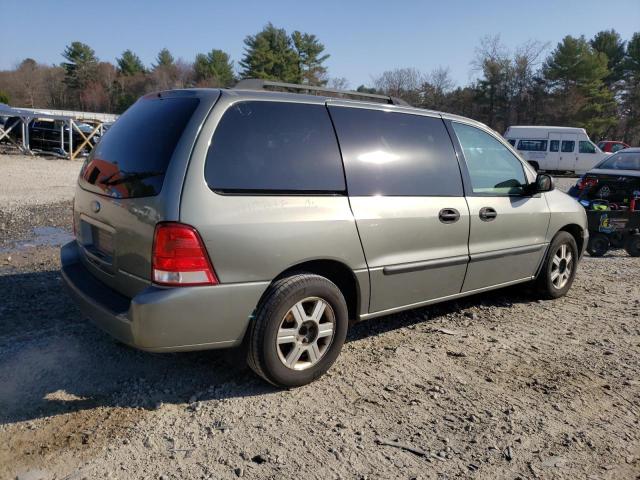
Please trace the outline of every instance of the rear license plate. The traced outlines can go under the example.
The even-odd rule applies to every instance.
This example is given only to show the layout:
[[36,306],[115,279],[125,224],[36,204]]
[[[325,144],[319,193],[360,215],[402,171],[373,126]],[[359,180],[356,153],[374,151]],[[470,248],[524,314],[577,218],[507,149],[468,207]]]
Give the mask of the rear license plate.
[[108,255],[112,255],[113,251],[113,239],[111,233],[100,228],[92,225],[91,227],[92,243],[93,248],[103,253]]

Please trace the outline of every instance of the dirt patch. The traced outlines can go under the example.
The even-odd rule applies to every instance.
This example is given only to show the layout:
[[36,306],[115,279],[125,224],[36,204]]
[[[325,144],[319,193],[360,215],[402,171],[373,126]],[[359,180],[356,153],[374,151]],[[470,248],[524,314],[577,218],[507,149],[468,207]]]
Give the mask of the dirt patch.
[[[318,382],[296,390],[276,390],[255,377],[233,351],[157,354],[136,351],[117,343],[85,321],[61,287],[57,247],[41,246],[9,251],[0,258],[0,478],[74,479],[283,478],[509,478],[608,479],[640,477],[640,260],[616,251],[600,259],[585,257],[569,296],[555,301],[538,301],[521,286],[356,324],[335,366]],[[6,244],[28,240],[35,226],[64,224],[65,203],[58,203],[37,213],[38,206],[25,206]]]

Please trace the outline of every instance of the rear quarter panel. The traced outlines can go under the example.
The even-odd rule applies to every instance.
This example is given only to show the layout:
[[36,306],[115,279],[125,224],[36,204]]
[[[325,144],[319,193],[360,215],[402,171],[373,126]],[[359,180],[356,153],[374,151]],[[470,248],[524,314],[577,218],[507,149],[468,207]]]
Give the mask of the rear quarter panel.
[[204,173],[205,160],[213,133],[225,110],[235,102],[248,100],[265,101],[265,96],[253,96],[247,91],[240,96],[224,91],[203,127],[194,149],[185,180],[180,209],[180,220],[197,228],[202,237],[221,283],[237,283],[270,281],[288,268],[306,261],[324,259],[339,261],[355,271],[359,284],[361,305],[368,304],[368,273],[355,222],[346,195],[224,195],[213,192],[206,183]]

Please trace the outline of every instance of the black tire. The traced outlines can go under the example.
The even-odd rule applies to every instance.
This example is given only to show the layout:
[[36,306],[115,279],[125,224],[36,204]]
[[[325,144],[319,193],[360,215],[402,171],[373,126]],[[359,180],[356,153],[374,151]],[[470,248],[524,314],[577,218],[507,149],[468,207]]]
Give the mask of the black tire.
[[[561,230],[553,239],[548,250],[545,260],[536,282],[538,294],[542,297],[548,299],[555,299],[564,296],[571,287],[576,275],[578,258],[578,250],[576,242],[573,236],[567,232]],[[554,259],[564,244],[571,254],[571,265],[565,264],[565,270],[561,270],[562,266],[554,264]],[[554,283],[554,273],[562,271],[562,275],[570,268],[566,282],[561,284]]]
[[640,257],[640,233],[635,233],[630,235],[625,243],[624,247],[628,254],[633,257]]
[[[260,376],[275,386],[284,387],[296,387],[310,383],[322,376],[332,365],[338,356],[346,337],[348,326],[348,309],[344,298],[338,287],[326,278],[315,274],[299,273],[276,281],[269,287],[257,309],[255,318],[250,327],[247,345],[247,363]],[[333,330],[332,339],[314,365],[308,356],[311,366],[302,370],[296,370],[285,365],[279,356],[283,353],[277,343],[278,332],[285,317],[292,308],[299,302],[311,298],[321,299],[330,307],[333,320]]]
[[610,245],[609,238],[605,235],[601,233],[597,233],[590,236],[587,247],[587,251],[591,256],[596,257],[601,257],[606,254],[609,249]]
[[618,231],[613,233],[609,236],[609,240],[611,248],[615,248],[616,249],[620,248],[624,248],[626,242],[623,233]]

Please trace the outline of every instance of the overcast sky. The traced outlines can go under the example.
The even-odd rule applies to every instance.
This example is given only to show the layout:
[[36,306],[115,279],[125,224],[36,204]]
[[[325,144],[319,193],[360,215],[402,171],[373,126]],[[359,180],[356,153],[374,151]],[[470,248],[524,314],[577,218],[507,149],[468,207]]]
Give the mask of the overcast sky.
[[269,21],[289,32],[296,30],[317,34],[331,56],[327,62],[330,77],[347,77],[352,88],[371,83],[371,77],[391,68],[411,66],[427,72],[439,66],[448,66],[456,83],[463,86],[470,80],[470,65],[480,38],[488,34],[500,34],[504,43],[512,48],[530,39],[549,42],[552,49],[566,34],[590,37],[599,30],[614,28],[626,39],[640,29],[640,0],[612,0],[607,2],[590,0],[472,1],[441,0],[437,1],[283,1],[272,0],[254,1],[136,1],[0,0],[0,69],[12,68],[24,58],[31,57],[42,63],[55,64],[62,62],[61,53],[66,45],[76,40],[89,44],[101,60],[114,61],[127,47],[137,53],[147,65],[151,64],[160,48],[167,47],[175,55],[191,62],[196,53],[218,48],[228,52],[236,63],[241,59],[246,35],[256,33]]

